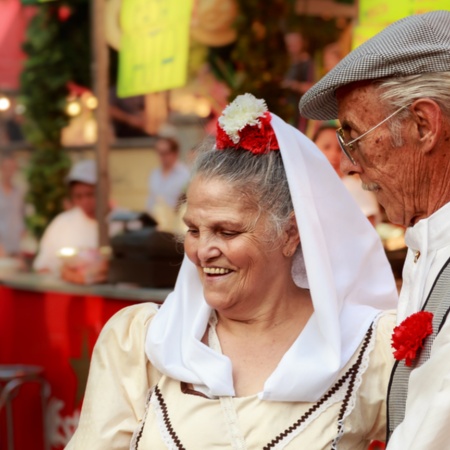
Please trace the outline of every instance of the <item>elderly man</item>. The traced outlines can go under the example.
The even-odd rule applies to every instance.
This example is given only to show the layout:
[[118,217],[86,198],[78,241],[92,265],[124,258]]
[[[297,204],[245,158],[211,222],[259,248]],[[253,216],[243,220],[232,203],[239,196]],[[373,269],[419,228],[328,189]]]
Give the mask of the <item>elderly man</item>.
[[[450,306],[450,34],[450,11],[436,11],[425,14],[408,17],[393,24],[352,52],[305,94],[300,103],[300,112],[305,117],[324,120],[338,118],[342,126],[337,136],[345,157],[341,159],[341,168],[345,174],[358,173],[365,188],[375,193],[391,221],[406,226],[406,242],[409,248],[403,275],[403,285],[398,306],[398,323],[409,317],[395,339],[401,342],[405,333],[409,333],[410,340],[402,343],[413,347],[411,360],[397,361],[392,373],[388,398],[388,450],[442,450],[450,447],[450,320],[446,320]],[[432,328],[427,329],[427,318],[431,320],[433,331],[422,341]],[[433,314],[427,314],[411,315],[422,310]],[[414,350],[422,344],[423,348],[414,356]]]

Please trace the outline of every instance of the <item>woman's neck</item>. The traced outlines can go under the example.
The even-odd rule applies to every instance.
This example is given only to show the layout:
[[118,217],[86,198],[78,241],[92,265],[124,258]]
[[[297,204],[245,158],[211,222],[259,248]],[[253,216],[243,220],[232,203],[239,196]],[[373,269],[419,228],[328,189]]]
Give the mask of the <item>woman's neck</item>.
[[262,390],[267,379],[273,372],[285,354],[302,332],[313,312],[311,297],[308,290],[300,290],[299,294],[292,298],[292,302],[283,303],[280,307],[261,315],[255,315],[252,319],[238,320],[227,317],[223,314],[217,313],[216,331],[222,353],[230,358],[233,369],[233,380],[236,396],[242,397],[256,394]]
[[284,294],[276,300],[261,302],[258,308],[254,308],[250,311],[245,312],[235,312],[231,315],[228,311],[222,312],[216,310],[218,321],[223,329],[236,335],[243,334],[258,334],[284,327],[289,323],[295,323],[303,321],[299,318],[306,318],[305,324],[313,312],[313,308],[309,290],[299,288],[297,286]]

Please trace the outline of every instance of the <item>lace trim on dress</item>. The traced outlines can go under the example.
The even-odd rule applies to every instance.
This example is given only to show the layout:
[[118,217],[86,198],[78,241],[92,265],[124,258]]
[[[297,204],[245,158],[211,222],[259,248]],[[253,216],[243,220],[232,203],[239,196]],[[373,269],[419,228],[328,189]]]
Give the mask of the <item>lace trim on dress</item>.
[[154,389],[155,388],[151,388],[147,394],[147,398],[145,404],[145,409],[143,417],[140,424],[133,434],[130,445],[130,450],[138,450],[139,441],[140,441],[146,421],[148,413],[150,402]]
[[342,405],[338,419],[338,433],[332,444],[331,450],[336,450],[338,443],[344,432],[344,420],[349,414],[354,407],[357,389],[361,382],[361,378],[368,365],[368,356],[374,344],[373,324],[367,332],[356,361],[322,398],[307,411],[294,423],[265,446],[263,450],[275,449],[279,450],[283,449],[311,423],[315,419],[329,407],[337,402],[342,401]]
[[344,432],[344,421],[354,409],[356,403],[357,393],[361,385],[363,376],[369,366],[370,355],[375,346],[377,325],[381,315],[380,313],[375,319],[369,331],[373,337],[367,341],[367,334],[362,347],[362,348],[358,357],[359,364],[354,376],[354,385],[346,408],[341,409],[341,413],[338,422],[338,434],[333,443],[332,450],[336,449],[338,441],[341,439]]
[[[338,402],[342,401],[337,423],[337,434],[331,445],[331,450],[337,450],[338,444],[344,433],[344,421],[354,409],[356,402],[357,392],[362,382],[362,378],[369,365],[369,357],[375,345],[376,325],[380,316],[378,316],[367,332],[355,362],[321,399],[308,409],[299,419],[264,446],[262,450],[282,450],[313,421],[331,406]],[[142,435],[150,405],[154,410],[162,439],[169,450],[185,450],[173,428],[169,417],[167,405],[157,384],[149,393],[144,416],[139,428],[134,432],[130,450],[138,450],[138,445]],[[238,418],[232,397],[221,397],[220,402],[227,424],[233,450],[246,450],[246,442],[239,425]],[[215,328],[217,318],[214,313],[211,318],[208,338],[210,347],[217,351],[221,351],[220,345]]]
[[239,425],[239,421],[234,405],[233,401],[231,397],[220,397],[220,402],[223,413],[225,417],[232,448],[234,450],[247,450],[247,448],[244,436]]
[[173,427],[168,413],[168,409],[158,385],[155,386],[154,394],[151,399],[150,403],[155,413],[158,425],[161,435],[162,439],[166,445],[169,450],[186,450],[182,444]]

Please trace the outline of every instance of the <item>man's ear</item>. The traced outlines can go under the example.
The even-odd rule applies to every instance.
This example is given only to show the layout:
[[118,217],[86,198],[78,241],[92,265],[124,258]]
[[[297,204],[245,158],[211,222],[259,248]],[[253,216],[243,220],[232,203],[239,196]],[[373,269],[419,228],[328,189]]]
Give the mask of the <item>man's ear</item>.
[[414,122],[414,130],[418,147],[423,153],[427,153],[433,150],[436,146],[441,136],[442,130],[442,112],[440,107],[434,100],[427,98],[422,98],[413,102],[410,108]]

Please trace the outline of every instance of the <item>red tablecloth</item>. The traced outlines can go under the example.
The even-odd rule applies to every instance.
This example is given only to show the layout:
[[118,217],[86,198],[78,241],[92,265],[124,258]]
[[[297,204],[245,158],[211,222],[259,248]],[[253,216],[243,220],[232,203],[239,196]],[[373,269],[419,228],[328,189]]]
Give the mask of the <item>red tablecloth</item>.
[[[76,295],[67,293],[45,292],[34,292],[12,288],[7,286],[0,286],[0,364],[30,364],[44,367],[45,375],[51,386],[50,402],[47,411],[51,449],[62,449],[76,425],[86,382],[91,353],[100,331],[107,320],[117,311],[138,301],[105,298],[93,295]],[[21,390],[14,401],[15,441],[15,450],[43,450],[42,436],[41,413],[37,388],[31,386]],[[0,448],[5,448],[4,415],[1,419],[0,438]]]

